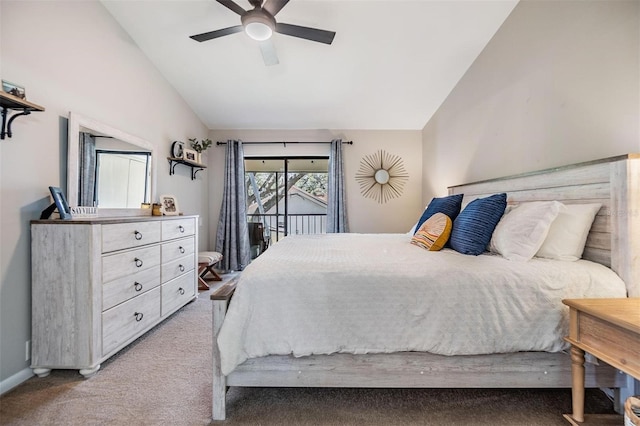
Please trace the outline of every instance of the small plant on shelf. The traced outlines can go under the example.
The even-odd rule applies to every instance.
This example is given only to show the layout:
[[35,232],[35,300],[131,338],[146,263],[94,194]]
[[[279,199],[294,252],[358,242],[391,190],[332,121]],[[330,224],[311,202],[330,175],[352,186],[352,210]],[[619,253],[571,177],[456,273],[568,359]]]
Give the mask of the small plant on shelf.
[[201,153],[210,147],[213,143],[210,139],[206,139],[199,141],[195,138],[190,138],[189,141],[192,148],[199,153]]

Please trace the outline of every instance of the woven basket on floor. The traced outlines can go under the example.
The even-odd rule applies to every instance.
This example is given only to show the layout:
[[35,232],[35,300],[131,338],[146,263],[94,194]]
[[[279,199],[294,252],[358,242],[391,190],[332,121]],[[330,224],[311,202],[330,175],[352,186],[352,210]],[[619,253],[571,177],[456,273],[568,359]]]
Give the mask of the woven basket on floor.
[[624,406],[624,426],[640,426],[640,397],[636,396],[632,396],[627,399]]

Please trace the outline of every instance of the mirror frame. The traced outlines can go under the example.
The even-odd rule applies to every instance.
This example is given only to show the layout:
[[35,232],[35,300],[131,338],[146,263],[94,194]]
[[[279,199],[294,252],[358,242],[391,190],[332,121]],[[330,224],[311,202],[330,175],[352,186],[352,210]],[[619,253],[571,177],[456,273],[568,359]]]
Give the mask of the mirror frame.
[[[156,175],[156,152],[152,143],[146,140],[120,130],[91,118],[70,111],[68,123],[67,181],[67,198],[70,206],[76,207],[78,202],[79,178],[80,163],[79,158],[79,139],[81,131],[87,131],[104,136],[108,136],[136,146],[151,153],[150,166],[150,203],[155,203]],[[152,208],[102,208],[98,207],[98,216],[147,216],[152,214]]]

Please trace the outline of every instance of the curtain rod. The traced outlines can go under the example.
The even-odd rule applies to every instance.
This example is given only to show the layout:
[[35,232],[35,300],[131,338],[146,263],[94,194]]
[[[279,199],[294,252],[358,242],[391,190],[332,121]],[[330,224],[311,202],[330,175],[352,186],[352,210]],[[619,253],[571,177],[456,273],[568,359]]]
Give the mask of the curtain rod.
[[[330,141],[313,142],[301,141],[266,141],[264,142],[243,142],[242,141],[243,145],[258,144],[282,144],[286,147],[287,144],[327,144],[332,142]],[[216,146],[222,145],[226,145],[227,142],[216,141]],[[353,141],[343,141],[343,144],[353,145]]]

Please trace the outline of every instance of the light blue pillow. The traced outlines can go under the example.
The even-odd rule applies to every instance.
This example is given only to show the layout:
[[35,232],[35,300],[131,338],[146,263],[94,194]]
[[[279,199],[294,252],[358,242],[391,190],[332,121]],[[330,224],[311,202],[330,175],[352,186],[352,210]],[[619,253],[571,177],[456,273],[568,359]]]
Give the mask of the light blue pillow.
[[485,251],[490,241],[495,228],[504,213],[506,206],[506,193],[500,193],[484,198],[476,199],[470,202],[457,217],[454,222],[449,242],[449,246],[453,249],[464,254],[479,255]]
[[424,222],[436,213],[443,213],[449,217],[453,221],[455,220],[460,211],[463,197],[463,193],[440,198],[433,198],[423,213],[415,227],[414,234],[418,231]]

